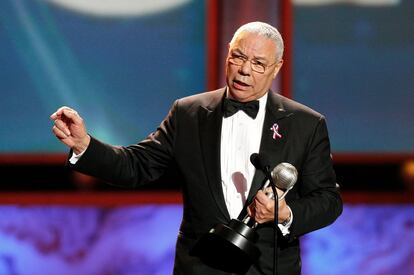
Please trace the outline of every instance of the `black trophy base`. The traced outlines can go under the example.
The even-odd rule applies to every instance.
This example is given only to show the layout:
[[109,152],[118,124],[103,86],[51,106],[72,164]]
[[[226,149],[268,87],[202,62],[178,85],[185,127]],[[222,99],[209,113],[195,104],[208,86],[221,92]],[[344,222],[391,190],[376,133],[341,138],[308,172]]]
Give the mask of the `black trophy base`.
[[223,224],[219,224],[214,227],[200,239],[194,248],[192,254],[197,255],[204,262],[210,266],[228,272],[240,274],[246,273],[252,264],[256,262],[260,255],[260,252],[255,243],[258,237],[256,232],[250,227],[238,220],[234,219],[227,225]]

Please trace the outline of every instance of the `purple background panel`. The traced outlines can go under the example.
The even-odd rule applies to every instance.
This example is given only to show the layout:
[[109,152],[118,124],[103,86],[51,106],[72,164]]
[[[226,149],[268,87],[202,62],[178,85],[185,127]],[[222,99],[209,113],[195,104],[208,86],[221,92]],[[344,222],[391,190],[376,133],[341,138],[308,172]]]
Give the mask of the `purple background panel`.
[[175,242],[182,211],[180,205],[149,206],[110,208],[86,207],[24,207],[4,206],[0,208],[0,274],[4,275],[21,274],[58,274],[63,275],[68,274],[145,274],[158,275],[171,274],[173,265]]
[[384,274],[405,275],[414,274],[414,205],[403,204],[399,205],[347,205],[342,215],[333,225],[306,235],[301,241],[303,260],[303,275],[309,275],[317,274],[322,275],[348,274],[359,275],[377,275]]
[[[181,205],[146,205],[122,207],[107,207],[97,206],[85,207],[63,206],[0,206],[0,275],[46,275],[50,274],[69,275],[103,275],[144,274],[159,275],[172,274],[176,236],[182,215]],[[301,239],[303,264],[302,269],[304,275],[324,275],[347,274],[379,275],[383,274],[404,275],[414,274],[414,204],[390,205],[370,205],[358,204],[345,206],[343,214],[333,225],[306,235]]]

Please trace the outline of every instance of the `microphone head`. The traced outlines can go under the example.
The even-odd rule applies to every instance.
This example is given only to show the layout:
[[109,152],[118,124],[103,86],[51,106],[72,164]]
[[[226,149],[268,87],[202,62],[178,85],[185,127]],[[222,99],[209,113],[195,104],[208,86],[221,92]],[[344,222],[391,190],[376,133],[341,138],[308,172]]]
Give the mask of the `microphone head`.
[[255,168],[260,170],[265,171],[270,167],[268,159],[265,155],[261,154],[260,156],[258,153],[253,153],[252,155],[251,153],[250,160],[252,164],[253,164]]
[[252,154],[251,154],[250,158],[250,162],[253,164],[256,169],[260,169],[260,157],[258,153],[254,153]]
[[280,189],[285,191],[290,189],[293,187],[297,180],[298,174],[297,170],[292,164],[284,162],[283,162],[279,164],[271,171],[271,176],[276,186]]

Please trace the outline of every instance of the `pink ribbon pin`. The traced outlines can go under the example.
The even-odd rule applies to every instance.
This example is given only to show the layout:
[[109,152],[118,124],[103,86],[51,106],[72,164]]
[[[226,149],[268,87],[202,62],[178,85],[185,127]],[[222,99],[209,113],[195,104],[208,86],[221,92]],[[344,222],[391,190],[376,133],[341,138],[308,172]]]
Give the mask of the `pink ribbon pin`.
[[276,123],[274,123],[272,127],[269,129],[273,131],[273,139],[276,140],[278,138],[282,138],[282,135],[278,132],[279,128],[279,125]]

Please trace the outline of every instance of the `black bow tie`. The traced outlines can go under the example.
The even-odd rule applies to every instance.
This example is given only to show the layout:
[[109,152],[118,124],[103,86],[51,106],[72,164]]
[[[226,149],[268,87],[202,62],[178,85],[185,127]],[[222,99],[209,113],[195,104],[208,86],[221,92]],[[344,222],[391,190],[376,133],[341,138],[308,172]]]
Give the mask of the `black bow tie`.
[[227,98],[225,98],[223,104],[223,109],[224,117],[229,117],[231,116],[240,110],[244,111],[247,115],[254,119],[256,118],[259,108],[259,101],[257,100],[246,102],[240,102]]

